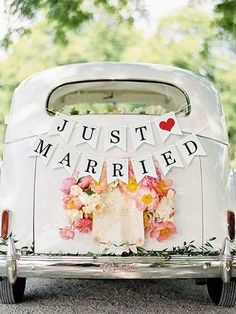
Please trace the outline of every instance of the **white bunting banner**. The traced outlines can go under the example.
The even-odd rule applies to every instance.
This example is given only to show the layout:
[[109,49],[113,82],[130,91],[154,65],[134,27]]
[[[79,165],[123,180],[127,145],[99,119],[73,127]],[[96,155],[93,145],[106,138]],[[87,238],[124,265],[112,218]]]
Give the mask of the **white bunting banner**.
[[136,149],[140,146],[145,143],[152,145],[155,145],[155,141],[151,123],[147,122],[147,123],[136,125],[131,125],[130,128],[131,135],[133,143],[134,149]]
[[181,153],[182,156],[185,160],[187,165],[190,165],[195,156],[205,156],[207,155],[204,149],[199,140],[195,134],[192,134],[188,136],[181,140],[176,143],[178,148]]
[[113,182],[119,179],[121,181],[128,184],[128,159],[108,159],[107,161],[106,159],[107,169],[107,182],[108,184]]
[[136,158],[131,159],[131,161],[133,169],[136,179],[137,182],[139,182],[146,176],[157,177],[156,169],[154,163],[153,159],[151,154],[147,155],[142,157]]
[[163,142],[170,136],[170,134],[182,135],[182,132],[176,117],[174,112],[170,112],[170,113],[165,114],[156,118],[155,120],[158,131],[161,138]]
[[47,165],[55,151],[57,146],[57,143],[53,142],[51,138],[46,135],[42,135],[38,136],[33,144],[32,154],[31,152],[29,155],[30,156],[36,156],[36,157],[40,156],[40,157],[46,166]]
[[105,151],[106,151],[116,146],[125,151],[126,151],[126,127],[110,128],[106,127],[105,130],[105,134],[104,141]]
[[67,115],[57,113],[53,119],[53,121],[48,133],[48,135],[61,135],[61,136],[67,144],[68,143],[72,134],[76,122],[73,119]]
[[56,153],[54,158],[52,167],[55,168],[62,168],[62,167],[68,171],[70,175],[73,175],[80,153],[76,151],[73,147],[69,146],[68,147],[64,146],[66,147],[59,147]]
[[158,162],[162,171],[165,177],[172,167],[179,167],[183,168],[184,167],[181,159],[179,155],[175,146],[168,146],[158,151],[153,154]]
[[103,158],[98,158],[96,157],[83,154],[82,153],[79,163],[79,168],[78,166],[79,173],[79,177],[82,177],[90,175],[95,181],[99,182],[103,166],[104,160]]
[[76,141],[77,141],[76,145],[82,144],[83,143],[87,143],[94,149],[96,149],[97,143],[99,138],[100,128],[99,126],[89,125],[88,125],[85,123],[77,123],[77,134]]

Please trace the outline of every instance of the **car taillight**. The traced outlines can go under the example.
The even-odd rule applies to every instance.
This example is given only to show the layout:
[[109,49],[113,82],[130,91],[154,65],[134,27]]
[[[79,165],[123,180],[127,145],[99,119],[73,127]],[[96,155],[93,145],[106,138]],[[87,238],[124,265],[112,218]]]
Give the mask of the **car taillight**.
[[228,235],[230,240],[233,241],[235,238],[235,215],[233,211],[228,210],[227,212],[227,216],[228,230]]
[[9,211],[7,210],[3,210],[2,213],[2,219],[1,232],[1,236],[3,239],[7,238],[8,233],[9,221]]

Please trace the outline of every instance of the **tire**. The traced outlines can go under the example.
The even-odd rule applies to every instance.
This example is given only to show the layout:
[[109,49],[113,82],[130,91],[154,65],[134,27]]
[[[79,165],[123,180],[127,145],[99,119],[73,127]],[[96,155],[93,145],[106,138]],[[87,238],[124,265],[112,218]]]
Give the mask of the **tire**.
[[232,280],[228,283],[223,283],[222,279],[220,278],[211,278],[207,280],[207,286],[209,295],[214,304],[218,305],[216,306],[233,307],[236,303],[236,279],[230,279]]
[[11,304],[20,303],[23,299],[25,288],[26,282],[26,278],[17,278],[16,282],[13,284],[10,283],[8,279],[8,278],[5,277],[1,279],[0,284],[0,298],[2,303],[5,304]]

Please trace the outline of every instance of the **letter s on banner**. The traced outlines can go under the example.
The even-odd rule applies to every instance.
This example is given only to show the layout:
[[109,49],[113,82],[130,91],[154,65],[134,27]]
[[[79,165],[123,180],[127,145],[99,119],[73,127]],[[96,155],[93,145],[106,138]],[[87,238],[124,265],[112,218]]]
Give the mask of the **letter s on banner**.
[[196,135],[197,134],[192,134],[177,142],[177,146],[188,166],[191,163],[195,156],[205,156],[207,155],[204,149]]
[[118,180],[125,182],[123,183],[128,183],[128,159],[108,159],[107,161],[106,159],[107,169],[107,178],[108,184],[113,182],[114,181],[120,179]]
[[122,127],[112,128],[105,127],[104,129],[105,133],[104,141],[105,151],[109,150],[110,149],[115,146],[116,146],[125,151],[126,151],[126,127]]
[[103,166],[104,160],[103,158],[98,158],[96,157],[83,154],[82,154],[80,159],[78,168],[79,172],[79,178],[90,175],[95,181],[99,182]]
[[137,182],[140,182],[145,176],[149,176],[157,178],[156,168],[155,167],[153,159],[151,154],[147,155],[142,157],[136,158],[131,159],[131,161],[134,172]]
[[57,144],[51,141],[53,140],[46,135],[42,135],[38,136],[33,144],[33,152],[28,155],[31,156],[36,157],[40,156],[45,165],[47,165],[53,154],[57,146]]
[[53,159],[53,163],[52,167],[55,168],[62,168],[62,167],[68,171],[70,175],[73,175],[80,153],[75,150],[72,146],[63,147],[60,147],[57,151],[54,158]]
[[53,121],[48,133],[49,137],[51,135],[61,135],[61,136],[67,144],[68,143],[74,128],[76,122],[70,117],[70,116],[58,113],[57,113],[53,119]]
[[184,167],[181,159],[175,147],[176,146],[168,146],[158,151],[153,154],[158,162],[162,171],[164,176],[166,176],[169,171],[172,167],[179,167],[183,168]]

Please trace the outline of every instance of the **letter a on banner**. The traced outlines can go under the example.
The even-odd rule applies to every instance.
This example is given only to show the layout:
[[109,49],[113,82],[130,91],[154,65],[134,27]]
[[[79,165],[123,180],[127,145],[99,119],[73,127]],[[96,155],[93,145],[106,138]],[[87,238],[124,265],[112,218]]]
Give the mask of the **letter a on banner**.
[[184,167],[181,159],[175,147],[176,146],[168,146],[158,151],[154,154],[153,154],[156,158],[159,164],[164,176],[166,176],[169,171],[172,167],[179,167],[183,168]]
[[132,165],[137,182],[139,182],[146,176],[150,176],[156,178],[157,178],[157,175],[156,170],[152,156],[153,155],[147,155],[142,157],[131,159],[131,161]]
[[47,135],[41,135],[37,137],[35,142],[33,144],[33,150],[31,154],[28,155],[30,156],[40,156],[43,162],[47,165],[53,154],[57,146],[57,144],[52,141]]
[[155,145],[155,141],[152,128],[151,123],[148,122],[144,124],[140,123],[139,125],[132,125],[130,126],[130,130],[132,138],[134,149],[136,149],[144,143],[150,144],[151,145]]
[[182,135],[182,132],[174,112],[170,112],[170,113],[165,114],[158,117],[155,120],[159,134],[163,142],[168,138],[170,134]]
[[57,135],[57,134],[61,135],[65,142],[68,143],[69,140],[73,131],[75,124],[75,122],[70,116],[58,113],[54,116],[53,122],[49,130],[48,135]]
[[177,142],[178,149],[179,149],[181,153],[187,164],[188,165],[189,165],[196,155],[197,156],[205,156],[207,155],[199,140],[195,134],[192,134]]
[[104,160],[103,158],[98,158],[96,157],[83,154],[81,156],[78,169],[79,173],[79,177],[82,177],[90,175],[95,181],[99,182],[103,166]]
[[55,168],[62,168],[62,167],[68,171],[70,175],[73,175],[75,169],[80,153],[76,151],[73,147],[69,146],[68,147],[64,146],[66,147],[60,147],[57,151],[54,158],[53,159],[53,163],[52,167]]
[[84,143],[88,143],[93,149],[96,149],[97,144],[99,136],[100,131],[100,127],[99,126],[85,125],[87,124],[78,123],[77,130],[78,128],[77,135],[77,145]]
[[128,159],[109,159],[106,161],[107,165],[107,176],[108,184],[118,179],[123,182],[128,184]]

